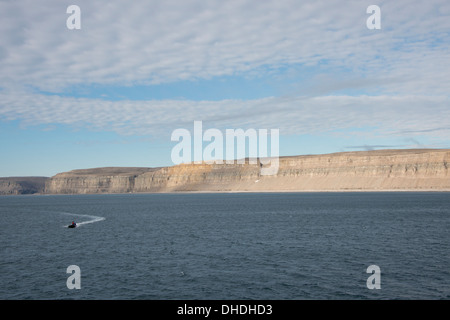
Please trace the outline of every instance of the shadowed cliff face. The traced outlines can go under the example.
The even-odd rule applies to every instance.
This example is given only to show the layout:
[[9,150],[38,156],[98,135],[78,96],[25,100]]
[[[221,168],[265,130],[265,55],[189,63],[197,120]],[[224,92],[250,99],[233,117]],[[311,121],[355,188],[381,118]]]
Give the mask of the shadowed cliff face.
[[4,178],[0,178],[0,195],[9,195],[28,194],[43,193],[44,191],[45,183],[48,178],[46,177],[8,177]]
[[384,150],[357,152],[348,152],[320,155],[285,157],[280,158],[278,175],[264,176],[260,174],[260,164],[185,164],[162,168],[103,168],[71,171],[66,173],[57,174],[46,182],[45,193],[112,193],[145,192],[204,191],[327,191],[362,190],[450,190],[450,179],[448,167],[450,160],[450,150],[446,149],[438,150],[425,149],[421,150]]
[[108,167],[106,168],[82,169],[58,174],[48,180],[45,187],[45,193],[56,194],[80,194],[103,193],[126,193],[134,191],[135,178],[144,173],[159,170],[159,168],[130,168]]

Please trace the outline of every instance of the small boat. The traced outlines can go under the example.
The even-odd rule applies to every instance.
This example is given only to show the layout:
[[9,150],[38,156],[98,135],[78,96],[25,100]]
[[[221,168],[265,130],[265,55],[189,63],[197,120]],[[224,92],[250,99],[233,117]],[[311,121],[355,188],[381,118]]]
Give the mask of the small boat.
[[68,228],[75,228],[76,227],[76,223],[75,225],[69,225]]

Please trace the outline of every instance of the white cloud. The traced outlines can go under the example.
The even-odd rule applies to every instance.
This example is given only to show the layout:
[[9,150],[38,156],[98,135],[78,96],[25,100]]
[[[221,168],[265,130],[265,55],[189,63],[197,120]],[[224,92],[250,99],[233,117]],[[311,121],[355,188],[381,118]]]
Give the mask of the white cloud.
[[160,1],[78,1],[82,14],[82,30],[68,30],[65,23],[68,1],[38,1],[0,1],[0,33],[0,52],[1,86],[16,85],[27,85],[50,91],[58,91],[77,84],[109,84],[160,83],[245,73],[251,71],[263,72],[261,67],[276,68],[281,65],[301,64],[314,66],[326,60],[331,73],[343,67],[360,78],[367,77],[383,80],[393,78],[402,79],[388,86],[394,91],[423,90],[441,91],[449,87],[443,81],[449,72],[448,33],[450,26],[449,4],[447,0],[433,1],[378,1],[382,11],[382,29],[378,32],[365,28],[367,1],[261,1],[180,1],[176,0]]
[[53,96],[23,92],[10,92],[0,91],[0,119],[22,121],[25,126],[61,124],[86,127],[95,130],[103,130],[116,132],[122,135],[151,135],[169,139],[171,132],[177,128],[191,129],[194,120],[203,120],[204,127],[227,128],[278,128],[282,134],[310,134],[365,127],[380,135],[389,135],[411,137],[416,135],[446,138],[450,132],[450,126],[448,122],[450,118],[450,98],[443,96],[424,96],[420,95],[398,96],[335,96],[313,97],[273,97],[251,100],[196,101],[183,100],[119,101]]
[[[66,9],[72,1],[24,1],[0,1],[0,88],[0,119],[19,120],[26,124],[63,124],[88,127],[97,130],[109,130],[124,134],[162,134],[167,137],[174,128],[191,126],[194,120],[202,120],[209,126],[224,127],[280,128],[282,133],[310,133],[365,126],[375,128],[381,133],[397,135],[419,132],[423,135],[448,135],[450,54],[448,50],[450,23],[450,3],[446,0],[424,1],[378,1],[382,16],[382,30],[376,31],[366,29],[366,9],[372,1],[299,1],[295,0],[249,1],[241,0],[219,1],[77,1],[82,13],[82,30],[66,29]],[[297,84],[297,90],[286,97],[263,97],[255,100],[191,101],[186,100],[112,101],[33,93],[35,89],[61,93],[76,85],[127,85],[147,83],[165,83],[183,80],[208,79],[225,75],[277,77],[279,66],[286,68],[302,66],[315,68],[316,72],[312,77]],[[373,96],[335,95],[335,91],[368,88],[374,92]]]

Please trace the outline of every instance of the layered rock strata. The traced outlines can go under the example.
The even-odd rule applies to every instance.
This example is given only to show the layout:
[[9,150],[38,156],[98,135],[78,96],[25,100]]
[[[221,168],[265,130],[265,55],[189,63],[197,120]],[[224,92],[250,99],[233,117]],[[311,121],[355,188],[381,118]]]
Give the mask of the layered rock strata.
[[43,193],[47,177],[5,177],[0,179],[0,195],[11,195],[28,194]]
[[335,153],[331,154],[282,157],[279,160],[279,169],[277,175],[265,176],[261,175],[261,163],[249,164],[247,160],[246,164],[185,164],[160,168],[103,168],[78,170],[57,174],[46,182],[45,192],[52,194],[117,193],[142,192],[210,191],[223,192],[256,191],[371,191],[394,190],[441,190],[450,191],[450,177],[449,173],[450,149],[411,149],[409,150],[385,150]]

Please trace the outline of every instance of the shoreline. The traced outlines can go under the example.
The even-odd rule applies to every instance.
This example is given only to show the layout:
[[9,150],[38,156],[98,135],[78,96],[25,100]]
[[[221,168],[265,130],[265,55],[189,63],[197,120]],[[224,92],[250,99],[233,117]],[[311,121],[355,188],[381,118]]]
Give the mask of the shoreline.
[[32,194],[36,195],[67,194],[125,194],[130,193],[141,194],[172,193],[281,193],[348,192],[450,192],[450,149],[412,149],[408,150],[386,150],[347,152],[330,154],[280,157],[276,174],[266,175],[261,173],[262,164],[200,164],[192,163],[159,168],[121,167],[106,167],[74,170],[60,173],[48,178],[43,177],[0,178],[0,194],[7,195]]
[[217,191],[176,191],[154,192],[137,192],[115,193],[44,193],[0,195],[0,196],[66,196],[89,195],[135,195],[158,194],[222,194],[251,193],[446,193],[450,193],[450,189],[425,189],[421,190],[415,189],[387,189],[383,190],[379,189],[369,189],[365,190],[355,189],[350,189],[346,190],[263,190],[259,191],[249,190]]

